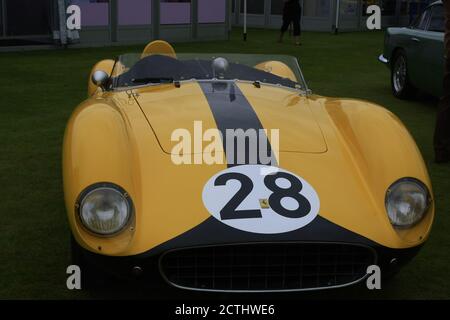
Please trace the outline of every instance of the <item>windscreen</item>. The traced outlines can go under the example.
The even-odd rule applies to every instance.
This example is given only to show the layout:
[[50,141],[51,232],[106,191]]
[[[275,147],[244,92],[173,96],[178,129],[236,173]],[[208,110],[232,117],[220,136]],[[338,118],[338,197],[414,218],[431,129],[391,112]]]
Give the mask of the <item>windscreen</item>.
[[[116,61],[111,84],[113,88],[126,88],[150,84],[155,85],[177,81],[194,80],[211,80],[215,79],[251,81],[277,85],[305,90],[307,89],[298,63],[295,57],[280,55],[253,55],[231,54],[179,54],[175,57],[168,55],[146,55],[132,53],[120,56]],[[218,58],[226,59],[226,68],[218,70],[213,62]]]

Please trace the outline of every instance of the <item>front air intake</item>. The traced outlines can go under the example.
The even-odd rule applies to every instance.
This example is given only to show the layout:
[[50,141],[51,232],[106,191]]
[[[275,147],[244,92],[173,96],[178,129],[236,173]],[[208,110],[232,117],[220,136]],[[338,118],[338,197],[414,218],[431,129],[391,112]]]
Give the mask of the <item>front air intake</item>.
[[160,260],[160,270],[164,278],[173,285],[181,288],[208,291],[287,291],[320,289],[343,286],[358,282],[365,278],[367,267],[375,263],[375,252],[368,247],[346,244],[302,243],[279,243],[275,244],[253,244],[214,246],[184,249],[169,252],[163,255]]

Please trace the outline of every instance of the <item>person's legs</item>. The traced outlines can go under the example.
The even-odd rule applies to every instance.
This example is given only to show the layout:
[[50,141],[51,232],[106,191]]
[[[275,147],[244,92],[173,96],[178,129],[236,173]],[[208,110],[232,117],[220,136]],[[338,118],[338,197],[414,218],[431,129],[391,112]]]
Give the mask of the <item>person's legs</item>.
[[444,95],[441,100],[437,112],[436,125],[435,129],[434,138],[435,160],[437,163],[450,162],[450,63],[449,58],[447,58],[444,79]]
[[300,20],[297,20],[297,19],[293,21],[294,31],[295,44],[298,45],[300,45],[300,37],[301,31],[300,24]]
[[283,41],[283,37],[285,33],[288,29],[290,24],[291,24],[291,20],[287,19],[286,20],[284,17],[283,22],[280,32],[279,42],[281,42]]
[[444,95],[441,99],[437,114],[435,133],[434,137],[435,161],[439,163],[446,162],[450,162],[450,0],[444,1],[446,21],[445,48],[445,61],[444,84]]
[[438,108],[434,138],[435,162],[439,163],[448,162],[450,161],[450,110],[449,101],[445,101],[445,99],[442,99]]

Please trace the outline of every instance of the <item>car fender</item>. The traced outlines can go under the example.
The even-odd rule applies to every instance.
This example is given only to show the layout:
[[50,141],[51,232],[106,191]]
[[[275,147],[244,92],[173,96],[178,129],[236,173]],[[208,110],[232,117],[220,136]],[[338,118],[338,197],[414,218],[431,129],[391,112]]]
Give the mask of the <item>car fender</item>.
[[[387,189],[396,181],[404,177],[415,178],[423,182],[429,190],[432,198],[432,187],[423,158],[414,140],[399,118],[385,108],[372,103],[360,100],[345,99],[320,98],[316,101],[320,101],[331,121],[332,126],[323,126],[326,137],[331,153],[336,152],[343,153],[347,159],[353,166],[367,192],[368,198],[373,204],[381,218],[388,222],[387,214],[384,206]],[[434,206],[432,201],[429,211],[421,221],[409,229],[388,228],[389,232],[394,230],[395,234],[393,238],[391,247],[404,247],[418,245],[425,241],[430,231],[434,216]],[[350,229],[357,228],[359,226],[350,226]]]
[[63,179],[65,194],[65,199],[70,226],[78,243],[89,250],[116,254],[126,249],[131,239],[134,228],[135,220],[132,220],[128,228],[113,239],[101,238],[95,236],[83,228],[79,220],[76,204],[80,193],[91,185],[101,182],[118,184],[134,199],[135,197],[132,172],[132,142],[128,133],[129,131],[126,119],[121,111],[111,99],[93,98],[85,101],[73,113],[67,125],[64,138],[63,153]]

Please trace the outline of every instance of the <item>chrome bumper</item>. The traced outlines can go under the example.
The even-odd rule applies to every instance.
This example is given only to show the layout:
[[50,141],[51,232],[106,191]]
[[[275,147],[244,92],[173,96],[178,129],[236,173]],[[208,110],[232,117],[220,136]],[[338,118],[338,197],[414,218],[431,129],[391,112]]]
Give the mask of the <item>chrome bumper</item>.
[[382,53],[378,58],[378,61],[382,63],[387,65],[388,63],[389,65],[389,60],[387,58],[386,59]]

